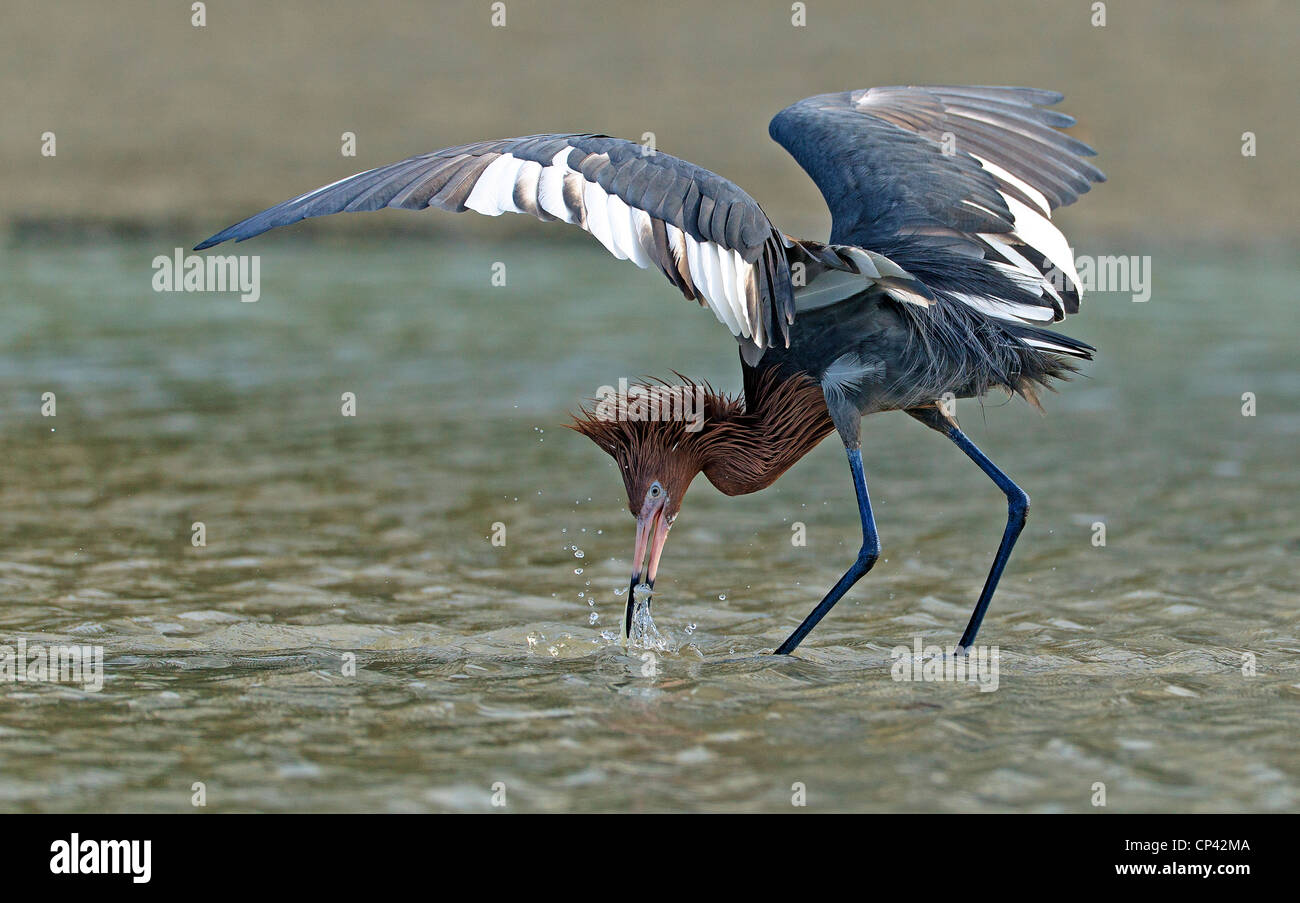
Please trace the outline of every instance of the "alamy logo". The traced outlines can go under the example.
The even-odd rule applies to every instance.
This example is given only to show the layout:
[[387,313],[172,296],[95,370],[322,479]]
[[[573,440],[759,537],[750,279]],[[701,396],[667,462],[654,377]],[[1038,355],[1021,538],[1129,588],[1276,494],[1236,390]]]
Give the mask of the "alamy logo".
[[[1147,302],[1152,296],[1152,260],[1150,256],[1082,255],[1074,258],[1075,267],[1081,288],[1087,292],[1129,292],[1133,302]],[[1044,274],[1047,279],[1058,291],[1073,287],[1072,282],[1059,267],[1052,266]]]
[[44,646],[36,644],[29,645],[24,638],[19,638],[15,645],[0,645],[0,681],[13,682],[51,682],[79,684],[86,692],[97,692],[102,689],[104,674],[103,666],[104,650],[103,646],[54,645]]
[[963,651],[954,646],[923,645],[921,637],[915,637],[913,647],[899,646],[890,651],[893,662],[890,674],[895,681],[912,682],[977,682],[980,692],[992,692],[998,689],[1000,679],[999,646],[975,646]]
[[182,248],[176,247],[172,256],[158,255],[152,261],[153,270],[152,287],[157,292],[240,292],[240,301],[252,303],[260,299],[260,257],[256,255],[185,255]]
[[691,385],[629,385],[627,378],[620,378],[618,388],[609,385],[601,386],[596,392],[597,402],[593,413],[601,420],[626,422],[663,421],[681,421],[687,423],[686,432],[697,432],[702,428],[704,420],[705,396],[703,387]]
[[51,845],[50,870],[52,874],[130,874],[134,883],[149,883],[151,876],[151,841],[103,840],[81,840],[78,833],[73,833],[69,840],[56,840]]

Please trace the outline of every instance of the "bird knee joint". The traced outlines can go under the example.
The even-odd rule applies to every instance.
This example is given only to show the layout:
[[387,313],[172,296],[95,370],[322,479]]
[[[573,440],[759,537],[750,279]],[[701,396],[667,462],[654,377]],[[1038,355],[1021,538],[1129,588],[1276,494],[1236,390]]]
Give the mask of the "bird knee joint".
[[1030,498],[1026,493],[1018,489],[1009,496],[1009,513],[1012,519],[1017,519],[1023,523],[1027,519],[1027,515],[1030,507]]
[[879,560],[880,548],[878,544],[876,545],[864,545],[860,550],[857,557],[856,564],[861,568],[868,570]]

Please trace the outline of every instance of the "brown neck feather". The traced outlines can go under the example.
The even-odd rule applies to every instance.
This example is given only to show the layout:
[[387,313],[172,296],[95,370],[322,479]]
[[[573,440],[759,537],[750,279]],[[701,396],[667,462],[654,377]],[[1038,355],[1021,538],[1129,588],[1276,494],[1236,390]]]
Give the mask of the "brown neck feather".
[[834,429],[819,385],[806,375],[782,376],[773,368],[757,376],[752,409],[734,406],[721,417],[705,425],[701,439],[701,459],[705,476],[719,491],[732,496],[756,492],[770,485],[813,448]]

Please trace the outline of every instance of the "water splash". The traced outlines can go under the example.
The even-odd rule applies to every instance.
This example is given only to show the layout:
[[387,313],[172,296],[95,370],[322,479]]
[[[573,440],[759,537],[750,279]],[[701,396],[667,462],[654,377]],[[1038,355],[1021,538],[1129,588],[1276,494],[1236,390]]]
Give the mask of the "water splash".
[[662,652],[672,651],[672,647],[668,639],[661,634],[651,615],[651,604],[652,590],[647,584],[641,583],[633,591],[633,609],[630,628],[627,638],[627,644],[629,648],[645,649]]

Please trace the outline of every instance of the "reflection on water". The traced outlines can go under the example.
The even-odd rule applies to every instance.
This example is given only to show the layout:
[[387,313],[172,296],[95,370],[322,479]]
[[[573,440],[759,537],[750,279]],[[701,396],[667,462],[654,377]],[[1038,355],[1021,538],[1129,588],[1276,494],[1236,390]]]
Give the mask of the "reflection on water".
[[[0,336],[0,643],[103,645],[106,675],[102,692],[51,682],[0,683],[0,809],[187,811],[199,780],[212,810],[489,810],[494,782],[505,782],[510,810],[787,810],[797,781],[814,809],[1088,810],[1098,781],[1112,810],[1296,809],[1300,802],[1296,469],[1300,384],[1294,354],[1293,272],[1280,265],[1213,269],[1196,257],[1155,256],[1156,292],[1146,305],[1098,294],[1071,332],[1100,346],[1100,360],[1037,415],[1019,403],[958,406],[966,431],[1034,496],[1030,520],[980,638],[999,647],[999,685],[891,680],[895,647],[956,642],[997,543],[1006,509],[998,490],[943,440],[897,414],[867,420],[863,448],[885,550],[880,564],[788,660],[768,656],[853,558],[858,534],[850,480],[833,438],[763,494],[730,500],[697,481],[665,549],[654,609],[669,646],[652,654],[619,643],[633,531],[620,479],[606,455],[559,424],[598,385],[673,369],[735,388],[736,356],[723,329],[659,284],[587,247],[307,246],[270,240],[238,250],[262,254],[262,300],[151,292],[149,260],[171,247],[24,248],[5,251],[6,325]],[[508,286],[491,286],[491,265],[507,262]],[[42,394],[55,393],[57,416],[41,417]],[[1242,416],[1243,393],[1254,393],[1257,415]],[[341,414],[346,392],[356,395],[356,417]]]

